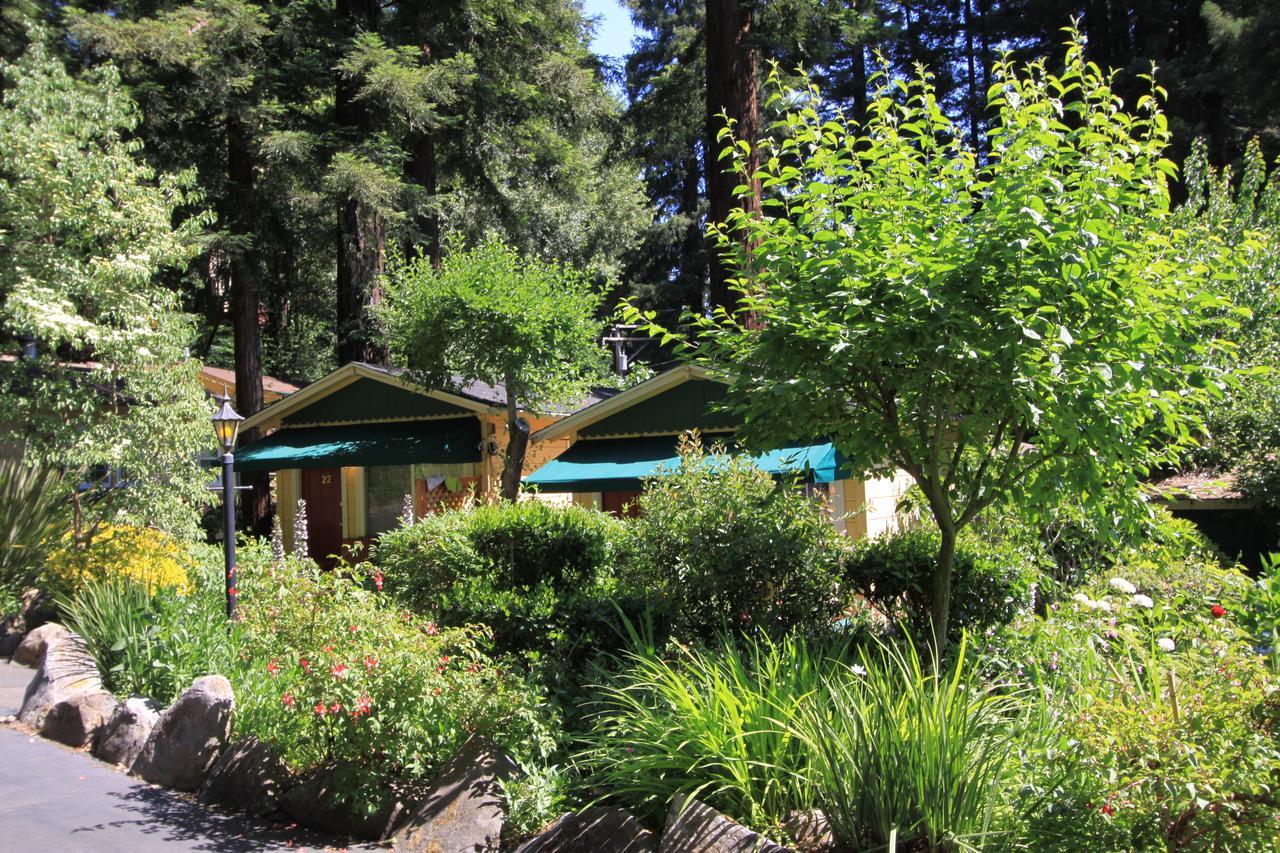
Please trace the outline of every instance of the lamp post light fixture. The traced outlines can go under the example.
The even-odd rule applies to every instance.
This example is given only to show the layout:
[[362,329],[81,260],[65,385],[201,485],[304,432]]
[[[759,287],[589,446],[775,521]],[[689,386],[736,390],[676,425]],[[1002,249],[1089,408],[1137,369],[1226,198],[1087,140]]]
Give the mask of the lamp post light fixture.
[[226,577],[226,602],[227,618],[233,621],[236,617],[237,594],[236,583],[235,521],[234,450],[239,427],[244,418],[236,413],[225,388],[220,407],[211,419],[221,452],[222,478],[222,487],[224,503],[224,546]]

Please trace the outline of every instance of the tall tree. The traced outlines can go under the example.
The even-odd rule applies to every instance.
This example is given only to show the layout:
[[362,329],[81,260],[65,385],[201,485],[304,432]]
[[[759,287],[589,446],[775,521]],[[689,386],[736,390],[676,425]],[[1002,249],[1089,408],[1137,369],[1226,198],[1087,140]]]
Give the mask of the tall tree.
[[0,107],[0,324],[7,336],[29,338],[37,355],[5,361],[0,384],[9,409],[0,442],[26,447],[27,459],[65,471],[61,496],[76,506],[78,544],[85,544],[102,524],[120,520],[192,534],[199,509],[206,501],[205,476],[192,461],[212,443],[196,363],[184,355],[190,320],[176,310],[176,298],[158,279],[163,269],[180,269],[198,252],[204,217],[181,213],[196,202],[193,173],[158,175],[142,161],[132,134],[139,122],[138,110],[121,87],[118,73],[109,65],[73,80],[39,34],[16,64],[0,66],[7,83]]
[[[757,145],[768,197],[766,214],[735,212],[719,233],[738,270],[751,267],[761,286],[742,289],[744,304],[764,321],[753,329],[722,318],[695,318],[693,358],[731,378],[728,404],[745,416],[744,437],[763,447],[778,447],[798,436],[829,435],[858,475],[905,469],[919,487],[941,533],[939,556],[928,578],[935,648],[946,643],[956,535],[987,506],[1014,498],[1029,512],[1069,492],[1087,506],[1114,507],[1116,495],[1129,494],[1134,515],[1143,512],[1136,481],[1155,466],[1175,460],[1201,426],[1198,406],[1215,393],[1219,377],[1205,333],[1229,305],[1215,281],[1223,260],[1222,245],[1172,226],[1167,179],[1168,132],[1154,96],[1129,113],[1075,40],[1058,75],[1039,61],[1022,70],[1000,61],[994,72],[992,154],[984,160],[940,110],[927,77],[902,84],[886,78],[862,127],[826,117],[815,92],[783,95],[795,107],[775,124],[776,138]],[[735,161],[741,171],[750,161],[741,147]]]

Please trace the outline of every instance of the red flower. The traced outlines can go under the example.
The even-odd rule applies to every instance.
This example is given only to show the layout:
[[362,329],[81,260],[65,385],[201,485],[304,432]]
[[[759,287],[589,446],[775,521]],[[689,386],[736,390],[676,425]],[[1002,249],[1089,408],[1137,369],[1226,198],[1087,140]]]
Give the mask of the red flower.
[[1214,618],[1221,618],[1225,616],[1227,612],[1225,608],[1220,603],[1214,603],[1211,608],[1211,613]]
[[291,693],[287,692],[282,695],[281,700],[282,704],[288,707],[292,707],[295,703],[295,699]]
[[356,625],[353,624],[349,626],[349,631],[353,634],[357,633],[359,629]]
[[345,678],[347,670],[347,667],[343,664],[339,663],[330,668],[331,674],[336,678]]
[[331,714],[337,714],[341,712],[343,707],[340,702],[333,702],[329,709]]
[[447,664],[451,661],[451,657],[448,655],[441,655],[441,663]]
[[353,716],[370,715],[373,702],[370,696],[363,695],[359,698],[357,707],[352,713]]
[[379,660],[372,656],[366,656],[364,662],[367,672],[379,666]]
[[228,596],[234,597],[238,595],[238,589],[232,586],[227,592]]
[[377,590],[381,591],[383,587],[384,576],[381,571],[377,571],[374,575],[374,583]]
[[266,668],[270,675],[273,677],[277,676],[280,668],[277,660],[273,659],[268,664]]
[[1100,811],[1103,815],[1110,816],[1114,815],[1116,809],[1108,802],[1101,807]]
[[332,654],[334,650],[334,646],[331,643],[323,647],[324,652]]
[[327,713],[327,709],[325,705],[322,701],[318,701],[314,707],[314,710],[317,715],[323,717]]
[[299,663],[300,667],[302,668],[304,672],[310,673],[311,669],[311,665],[307,658],[301,657]]

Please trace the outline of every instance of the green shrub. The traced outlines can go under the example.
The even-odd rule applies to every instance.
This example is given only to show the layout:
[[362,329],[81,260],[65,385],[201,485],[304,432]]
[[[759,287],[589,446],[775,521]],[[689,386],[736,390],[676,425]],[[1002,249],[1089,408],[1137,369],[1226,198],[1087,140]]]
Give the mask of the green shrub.
[[291,558],[278,565],[256,558],[241,568],[242,667],[235,680],[238,734],[253,734],[274,747],[294,769],[305,772],[337,767],[342,798],[358,811],[371,815],[391,797],[411,796],[473,733],[485,734],[522,761],[542,760],[555,745],[541,703],[520,677],[482,651],[488,640],[482,628],[440,628],[406,612],[370,581],[371,568],[344,566],[333,572],[320,571],[312,562]]
[[582,760],[596,772],[593,780],[642,816],[658,821],[676,793],[690,793],[758,830],[771,831],[785,821],[791,810],[811,807],[814,797],[805,782],[804,750],[788,728],[805,703],[838,667],[831,655],[795,637],[774,643],[766,638],[740,640],[728,636],[707,651],[677,645],[673,656],[661,655],[647,642],[625,656],[622,671],[599,691],[593,728]]
[[619,618],[620,610],[638,619],[646,604],[618,590],[611,571],[624,530],[622,522],[597,511],[574,506],[560,508],[530,501],[516,504],[507,503],[429,517],[382,535],[373,549],[373,561],[382,572],[385,589],[416,614],[448,628],[482,623],[491,631],[493,650],[500,655],[518,655],[552,696],[571,709],[597,658],[621,647],[625,636]]
[[[62,476],[56,470],[32,464],[23,455],[0,457],[0,590],[6,590],[15,600],[22,589],[36,582],[48,551],[68,525],[66,506],[62,496]],[[10,612],[6,607],[0,615]]]
[[[1031,548],[1007,540],[983,539],[972,533],[963,533],[958,544],[953,571],[950,624],[953,641],[963,630],[978,631],[1009,621],[1017,613],[1031,607],[1045,561]],[[844,579],[846,588],[863,596],[873,606],[889,617],[904,619],[917,637],[927,636],[930,595],[926,585],[939,549],[939,534],[934,529],[920,528],[856,542],[845,564]]]
[[83,637],[110,690],[120,696],[142,694],[167,704],[199,677],[216,672],[231,676],[238,664],[238,626],[228,626],[225,616],[223,573],[220,552],[215,565],[182,573],[185,581],[190,580],[190,590],[185,594],[172,586],[155,589],[128,573],[95,572],[70,596],[56,599],[66,627]]
[[857,662],[826,682],[824,691],[809,702],[790,726],[803,748],[808,777],[838,841],[847,849],[976,849],[1009,844],[1003,794],[1010,784],[1017,729],[1013,721],[1020,701],[984,682],[970,660],[963,640],[946,665],[925,667],[910,640],[899,647],[876,643],[858,653]]
[[679,466],[647,481],[639,502],[640,516],[630,523],[624,574],[628,582],[654,598],[670,618],[677,635],[687,639],[714,639],[721,631],[758,632],[778,636],[794,630],[815,634],[826,631],[839,611],[838,581],[845,545],[826,518],[819,503],[786,483],[780,485],[748,459],[714,450],[708,454],[696,438],[682,441]]

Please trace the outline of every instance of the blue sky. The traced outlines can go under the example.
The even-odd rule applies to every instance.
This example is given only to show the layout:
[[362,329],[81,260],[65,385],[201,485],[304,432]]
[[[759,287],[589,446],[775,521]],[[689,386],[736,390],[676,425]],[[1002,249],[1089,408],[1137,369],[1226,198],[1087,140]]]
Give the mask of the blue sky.
[[584,13],[589,17],[599,16],[601,20],[596,35],[592,42],[592,49],[597,54],[621,58],[630,53],[633,34],[630,13],[619,0],[583,0]]

